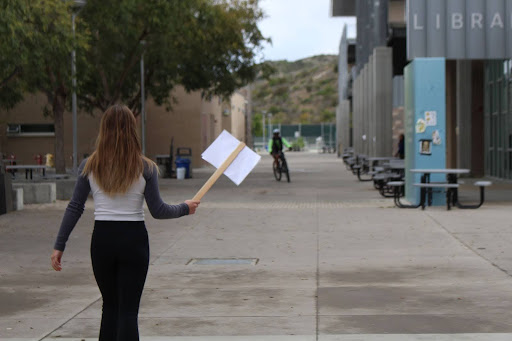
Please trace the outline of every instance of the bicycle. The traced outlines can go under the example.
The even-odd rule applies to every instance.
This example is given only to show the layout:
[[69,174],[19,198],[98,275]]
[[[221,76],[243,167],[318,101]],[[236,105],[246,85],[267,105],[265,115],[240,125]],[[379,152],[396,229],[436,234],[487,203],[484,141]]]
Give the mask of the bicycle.
[[273,172],[275,177],[277,181],[280,181],[282,177],[282,173],[285,173],[287,180],[287,182],[290,182],[290,178],[289,171],[287,164],[287,162],[284,156],[284,153],[280,152],[278,157],[276,161],[276,159],[274,159],[273,166]]

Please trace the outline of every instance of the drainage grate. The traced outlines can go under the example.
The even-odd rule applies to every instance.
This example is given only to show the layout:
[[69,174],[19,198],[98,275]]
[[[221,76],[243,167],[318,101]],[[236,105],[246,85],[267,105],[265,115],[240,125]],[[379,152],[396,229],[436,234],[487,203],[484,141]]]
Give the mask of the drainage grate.
[[225,259],[219,258],[192,258],[186,265],[256,265],[260,259],[254,258],[223,258]]

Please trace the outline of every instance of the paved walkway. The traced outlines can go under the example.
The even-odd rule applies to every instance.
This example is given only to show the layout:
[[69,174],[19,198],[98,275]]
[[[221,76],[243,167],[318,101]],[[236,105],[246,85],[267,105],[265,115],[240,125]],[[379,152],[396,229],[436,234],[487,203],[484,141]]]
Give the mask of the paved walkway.
[[[510,217],[510,204],[497,199],[477,210],[398,210],[389,199],[382,199],[369,183],[359,183],[333,155],[287,153],[293,182],[276,182],[271,175],[270,157],[266,157],[239,188],[224,178],[208,193],[196,215],[169,221],[147,220],[151,243],[151,265],[140,311],[140,331],[145,341],[221,341],[284,341],[465,340],[498,341],[512,339],[512,221]],[[102,303],[92,273],[88,252],[93,218],[92,201],[88,201],[86,211],[72,235],[64,256],[64,270],[60,274],[50,270],[49,255],[66,203],[31,206],[22,211],[0,216],[0,340],[96,340]],[[192,197],[211,173],[211,168],[194,172],[194,180],[161,180],[161,191],[165,201],[176,202]],[[256,264],[202,265],[192,260],[203,258],[255,259]]]

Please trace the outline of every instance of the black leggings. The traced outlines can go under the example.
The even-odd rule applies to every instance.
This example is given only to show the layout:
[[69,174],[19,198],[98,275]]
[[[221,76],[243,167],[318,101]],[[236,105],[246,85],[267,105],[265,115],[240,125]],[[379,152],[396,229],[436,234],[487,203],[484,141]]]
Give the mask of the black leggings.
[[103,309],[99,341],[139,341],[138,322],[138,314],[140,301],[149,265],[149,247],[147,231],[143,221],[95,221],[94,230],[91,243],[91,256],[94,275],[103,298]]

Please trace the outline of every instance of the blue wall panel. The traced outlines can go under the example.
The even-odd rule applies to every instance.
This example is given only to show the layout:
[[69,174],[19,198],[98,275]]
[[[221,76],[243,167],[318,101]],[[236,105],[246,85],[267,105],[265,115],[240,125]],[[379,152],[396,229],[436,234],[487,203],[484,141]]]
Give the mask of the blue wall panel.
[[[446,101],[445,58],[419,58],[412,61],[405,69],[405,128],[406,170],[406,199],[412,203],[419,203],[419,189],[411,185],[420,182],[420,174],[411,174],[409,169],[427,168],[431,169],[446,168]],[[426,120],[425,112],[436,112],[436,125],[427,126],[423,132],[417,132],[416,127],[419,120]],[[420,153],[421,140],[431,140],[431,155]],[[444,191],[434,193],[433,205],[445,205]],[[446,177],[444,174],[434,174],[430,177],[432,182],[445,181]],[[433,144],[433,135],[436,130],[440,139],[440,144]]]

